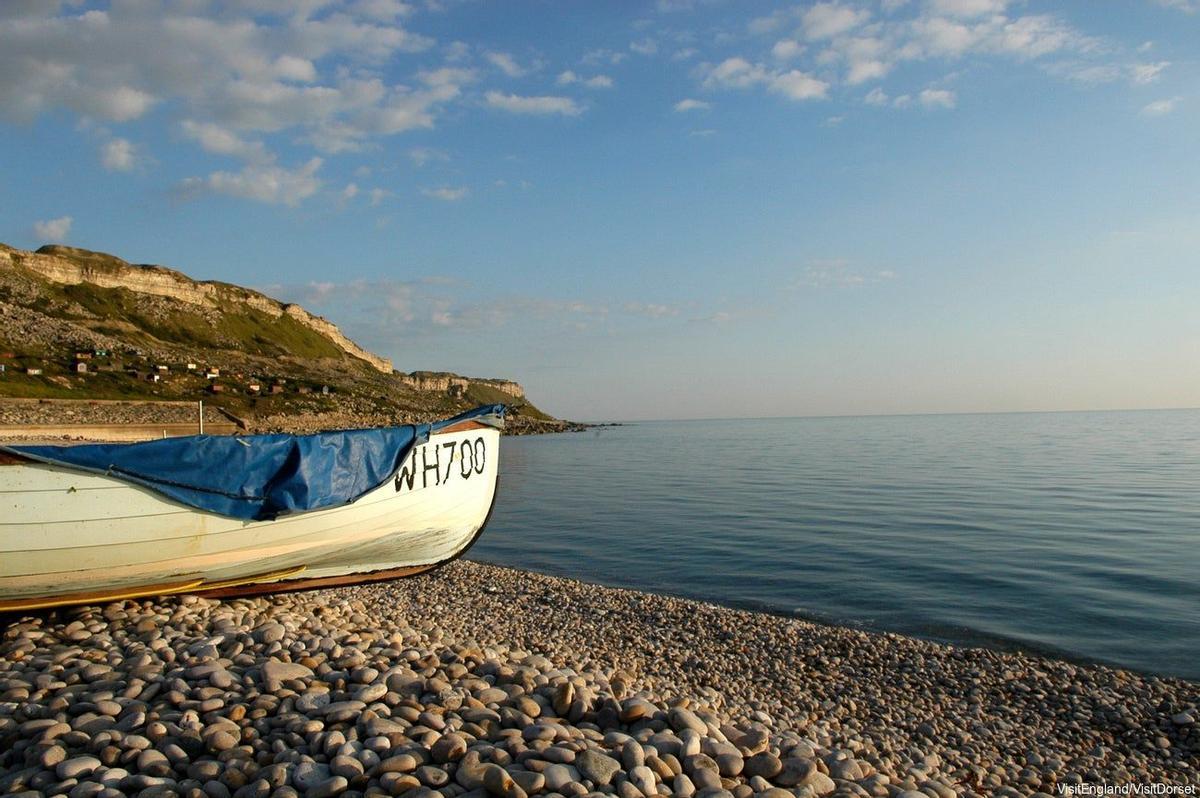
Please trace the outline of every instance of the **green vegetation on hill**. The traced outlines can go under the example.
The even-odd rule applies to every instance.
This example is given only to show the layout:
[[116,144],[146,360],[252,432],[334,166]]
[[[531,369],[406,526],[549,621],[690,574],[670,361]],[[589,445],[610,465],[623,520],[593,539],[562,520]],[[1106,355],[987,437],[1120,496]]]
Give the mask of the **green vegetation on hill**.
[[[94,399],[203,400],[275,427],[288,427],[288,417],[317,419],[308,424],[335,426],[384,424],[449,415],[480,404],[506,403],[521,424],[558,423],[524,399],[499,389],[502,381],[483,381],[446,374],[423,374],[450,378],[456,383],[441,391],[357,357],[323,331],[322,323],[310,325],[265,297],[236,286],[225,286],[214,301],[189,301],[146,288],[139,278],[168,276],[184,286],[197,285],[178,272],[157,267],[132,266],[110,255],[54,245],[31,253],[0,247],[0,397]],[[53,268],[66,261],[85,282],[62,281]],[[107,282],[124,282],[126,287],[101,286],[86,280],[99,274]],[[219,375],[205,376],[209,369],[219,370]]]
[[[137,293],[122,288],[106,288],[84,283],[73,285],[47,285],[46,300],[62,299],[65,317],[85,322],[89,317],[101,320],[89,326],[98,331],[118,337],[124,335],[150,343],[169,343],[201,349],[236,349],[245,353],[267,356],[287,355],[305,358],[340,358],[345,354],[329,339],[286,314],[275,317],[244,304],[208,316],[183,306],[162,314],[146,308]],[[71,315],[72,304],[87,311],[87,315]]]

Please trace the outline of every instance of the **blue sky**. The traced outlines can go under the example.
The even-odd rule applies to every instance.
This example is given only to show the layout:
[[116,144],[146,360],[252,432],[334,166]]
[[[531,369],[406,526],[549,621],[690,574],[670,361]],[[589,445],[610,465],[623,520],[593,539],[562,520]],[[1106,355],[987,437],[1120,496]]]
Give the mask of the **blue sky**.
[[255,287],[323,314],[404,370],[431,369],[518,379],[549,411],[580,419],[615,419],[1200,406],[1200,138],[1200,1],[1132,0],[1112,3],[967,0],[778,3],[705,0],[606,3],[355,0],[128,0],[109,4],[10,2],[0,7],[0,240],[23,248],[59,241]]

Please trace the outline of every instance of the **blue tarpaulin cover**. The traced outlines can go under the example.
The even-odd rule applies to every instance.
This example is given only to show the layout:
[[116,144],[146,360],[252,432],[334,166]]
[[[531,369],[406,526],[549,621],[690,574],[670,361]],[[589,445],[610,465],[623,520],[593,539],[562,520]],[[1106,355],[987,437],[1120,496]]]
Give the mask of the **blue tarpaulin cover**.
[[212,513],[249,520],[269,520],[279,516],[346,505],[389,480],[406,459],[413,446],[425,441],[431,433],[467,419],[498,424],[506,408],[492,404],[437,423],[385,428],[327,432],[310,435],[195,436],[122,444],[46,445],[0,446],[3,450],[38,461],[89,472],[100,473],[146,487],[179,502]]

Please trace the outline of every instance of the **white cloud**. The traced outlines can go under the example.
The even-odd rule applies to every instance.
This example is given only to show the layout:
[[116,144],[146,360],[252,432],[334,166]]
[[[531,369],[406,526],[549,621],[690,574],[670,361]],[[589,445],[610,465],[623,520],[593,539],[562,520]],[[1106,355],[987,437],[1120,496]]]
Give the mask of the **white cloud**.
[[518,64],[511,54],[504,52],[487,52],[484,57],[492,64],[502,71],[506,75],[513,78],[520,77],[526,74],[528,70]]
[[576,116],[582,113],[583,109],[573,99],[559,96],[522,96],[494,91],[488,91],[485,96],[487,106],[512,113],[542,115],[549,115],[556,114],[568,116]]
[[956,95],[954,91],[942,89],[932,89],[928,88],[921,91],[917,97],[921,105],[927,108],[944,108],[951,109],[956,106]]
[[249,161],[270,161],[270,156],[263,144],[257,141],[247,141],[232,131],[214,123],[185,119],[180,124],[180,129],[185,136],[195,141],[207,152],[237,157]]
[[698,54],[698,49],[691,47],[686,47],[678,50],[671,56],[671,59],[675,61],[684,61],[689,60]]
[[771,91],[781,94],[794,101],[801,101],[811,99],[822,99],[826,97],[829,84],[798,70],[792,70],[775,76],[771,79],[768,87]]
[[[814,63],[822,69],[841,65],[843,80],[851,86],[885,78],[899,63],[934,59],[953,60],[974,56],[999,56],[1026,62],[1055,53],[1096,54],[1105,50],[1098,42],[1082,34],[1057,17],[1046,14],[1009,17],[1003,12],[1007,3],[990,0],[947,0],[935,5],[928,1],[918,6],[916,15],[869,20],[866,11],[834,3],[819,3],[803,12],[810,23],[805,34],[814,40],[821,40],[824,46],[812,56]],[[773,48],[773,56],[791,55],[792,49],[785,38]],[[1057,67],[1060,72],[1078,71],[1080,67]]]
[[1137,84],[1148,84],[1158,80],[1164,70],[1170,66],[1170,62],[1166,61],[1154,63],[1140,63],[1131,65],[1132,81]]
[[581,58],[581,63],[591,66],[596,66],[606,64],[615,65],[619,64],[626,59],[628,54],[624,52],[601,48],[586,52]]
[[428,197],[448,202],[456,202],[466,198],[471,193],[468,187],[438,187],[422,189],[422,194]]
[[351,182],[344,187],[341,193],[341,198],[346,201],[350,200],[357,196],[359,192],[359,188],[356,183]]
[[865,9],[843,5],[837,2],[818,2],[804,11],[801,17],[802,26],[806,37],[810,40],[828,39],[844,33],[866,22],[870,17],[870,12]]
[[1086,49],[1090,43],[1069,27],[1050,15],[1020,17],[1006,22],[997,29],[987,31],[983,41],[986,48],[995,52],[1012,55],[1022,59],[1036,58],[1070,47]]
[[914,52],[925,57],[959,57],[979,43],[982,32],[979,28],[960,22],[938,17],[932,18],[920,18],[914,21],[912,25],[914,36],[910,45]]
[[50,242],[60,242],[66,238],[71,228],[73,221],[72,216],[63,216],[54,219],[39,221],[34,224],[33,229],[35,236],[39,239]]
[[353,7],[355,11],[363,16],[383,22],[393,21],[398,17],[405,17],[411,15],[414,11],[412,6],[399,0],[355,0]]
[[778,40],[772,48],[771,53],[772,57],[780,61],[789,61],[798,57],[804,53],[806,48],[797,41],[789,39]]
[[861,271],[853,268],[848,260],[841,258],[811,261],[796,279],[792,281],[788,287],[795,289],[812,288],[854,288],[895,279],[897,275],[894,270],[889,269],[870,271]]
[[1000,14],[1004,12],[1008,4],[1008,0],[930,0],[929,5],[931,11],[935,14],[963,18],[972,18]]
[[864,98],[864,102],[870,105],[877,106],[886,106],[889,102],[889,98],[887,94],[883,89],[876,87],[871,90]]
[[646,56],[653,55],[658,52],[658,44],[653,38],[645,38],[637,41],[630,42],[629,49],[635,53]]
[[661,318],[678,316],[680,311],[678,307],[670,305],[655,303],[649,303],[637,301],[631,301],[624,304],[622,308],[625,312],[634,315],[645,316],[651,318]]
[[456,40],[449,43],[444,46],[443,50],[446,61],[454,63],[464,61],[469,57],[471,50],[471,46],[465,42]]
[[449,154],[444,151],[438,149],[427,147],[416,147],[411,149],[407,152],[409,157],[417,167],[422,167],[432,161],[449,161]]
[[761,35],[776,31],[788,23],[795,15],[795,10],[789,10],[781,9],[764,16],[753,18],[747,23],[747,31],[753,35]]
[[865,104],[877,107],[890,107],[902,109],[911,107],[915,102],[928,109],[951,109],[956,107],[957,97],[953,90],[927,88],[916,95],[902,94],[891,98],[883,89],[876,87],[866,94],[862,100]]
[[735,320],[735,316],[731,311],[719,310],[705,316],[690,319],[691,322],[696,323],[725,324]]
[[795,101],[825,98],[830,84],[798,70],[782,71],[768,69],[760,64],[753,64],[740,57],[732,57],[715,66],[708,66],[704,84],[708,88],[730,88],[745,89],[762,85],[772,92],[781,94]]
[[368,194],[370,206],[379,206],[391,193],[381,188],[373,188]]
[[1176,110],[1182,98],[1177,96],[1172,98],[1155,101],[1144,106],[1141,111],[1142,114],[1148,116],[1163,116],[1171,113]]
[[757,84],[767,82],[770,78],[768,71],[760,65],[752,64],[742,57],[731,57],[708,69],[704,82],[705,87],[742,88],[748,88]]
[[1200,1],[1196,0],[1155,0],[1157,5],[1190,14],[1195,13],[1200,9]]
[[1087,85],[1094,85],[1126,80],[1135,85],[1146,85],[1156,82],[1170,65],[1168,61],[1149,63],[1136,62],[1127,64],[1115,63],[1091,63],[1076,61],[1065,61],[1047,65],[1047,72]]
[[589,88],[610,88],[614,85],[610,76],[600,74],[589,78],[583,77],[570,70],[566,70],[558,75],[556,82],[559,85],[564,85],[579,84]]
[[265,203],[296,206],[319,190],[323,182],[316,175],[323,162],[321,158],[312,158],[306,163],[292,170],[273,164],[248,164],[239,172],[217,171],[203,178],[195,177],[184,180],[179,187],[184,196],[206,193],[222,194]]
[[696,110],[707,110],[711,108],[711,104],[707,102],[690,98],[687,98],[678,102],[674,106],[675,112],[684,112]]
[[27,122],[55,109],[66,109],[90,120],[128,122],[145,116],[150,109],[168,103],[187,121],[182,128],[186,138],[213,152],[261,162],[269,159],[260,145],[247,142],[246,133],[292,131],[294,140],[307,141],[327,151],[361,148],[367,139],[431,125],[440,106],[457,98],[464,75],[435,84],[420,79],[415,87],[385,79],[379,68],[396,54],[428,51],[434,40],[410,32],[398,22],[411,8],[395,0],[350,0],[335,6],[320,0],[302,3],[267,0],[162,3],[127,0],[101,10],[79,11],[41,3],[30,13],[0,16],[0,117]]
[[114,138],[104,143],[101,147],[101,162],[104,168],[110,171],[129,171],[135,166],[136,149],[132,142],[123,138]]

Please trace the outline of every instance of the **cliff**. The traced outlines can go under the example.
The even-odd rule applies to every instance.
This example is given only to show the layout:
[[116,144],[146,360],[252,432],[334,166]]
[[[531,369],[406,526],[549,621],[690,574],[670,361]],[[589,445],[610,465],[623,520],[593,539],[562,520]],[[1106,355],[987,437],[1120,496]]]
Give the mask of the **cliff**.
[[524,389],[518,383],[508,380],[484,378],[467,378],[452,373],[419,371],[408,374],[398,374],[403,383],[421,391],[465,391],[473,384],[490,388],[517,399],[524,398]]
[[256,291],[227,283],[195,280],[180,271],[153,265],[134,265],[112,255],[64,246],[47,246],[31,253],[0,244],[0,397],[69,400],[204,401],[238,415],[250,430],[267,431],[378,426],[443,418],[479,404],[503,403],[509,406],[514,430],[539,431],[569,427],[532,406],[519,383],[505,379],[468,377],[447,372],[396,373],[388,359],[369,352],[344,335],[335,324],[295,304],[284,303]]
[[46,245],[34,252],[22,251],[0,244],[0,267],[6,263],[28,270],[56,283],[68,285],[89,284],[105,288],[125,289],[137,293],[170,298],[194,305],[218,309],[238,302],[273,317],[287,315],[328,339],[345,352],[368,363],[384,374],[392,371],[391,361],[366,351],[348,338],[332,323],[292,303],[284,303],[252,290],[216,281],[195,281],[178,271],[155,265],[134,265],[112,255],[60,245]]

